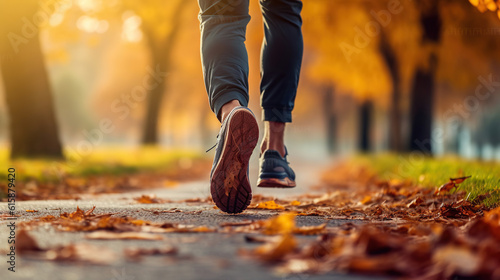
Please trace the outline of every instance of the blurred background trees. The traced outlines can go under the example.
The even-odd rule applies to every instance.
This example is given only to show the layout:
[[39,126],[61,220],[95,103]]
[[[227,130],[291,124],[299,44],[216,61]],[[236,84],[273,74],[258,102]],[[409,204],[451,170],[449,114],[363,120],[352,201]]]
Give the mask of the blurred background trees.
[[52,98],[52,91],[45,65],[45,59],[40,48],[39,31],[36,22],[40,21],[49,16],[50,11],[41,11],[38,1],[34,0],[20,1],[0,1],[0,17],[2,21],[0,28],[0,66],[2,70],[3,86],[5,90],[6,109],[8,109],[11,150],[11,157],[47,157],[62,158],[62,152]]
[[[294,116],[294,124],[288,131],[287,141],[295,153],[307,156],[340,155],[359,151],[415,151],[438,155],[452,153],[467,157],[500,158],[500,140],[497,131],[500,107],[498,98],[500,29],[496,2],[485,0],[403,1],[391,0],[375,1],[355,0],[347,1],[315,0],[305,2],[303,11],[305,46],[303,69]],[[60,138],[65,147],[88,148],[110,145],[136,146],[146,144],[160,144],[167,147],[189,147],[202,148],[213,141],[220,126],[208,107],[200,66],[198,8],[195,1],[131,0],[29,0],[21,4],[2,0],[1,74],[4,83],[0,91],[0,141],[12,145],[12,156],[61,156]],[[248,28],[247,45],[250,58],[250,108],[259,112],[259,60],[262,37],[262,22],[257,1],[251,1],[252,20]],[[37,7],[50,7],[35,26],[39,31],[25,44],[19,45],[24,55],[14,55],[12,45],[5,35],[11,32],[23,33],[24,17],[32,20],[37,11]],[[134,93],[151,75],[152,68],[164,74],[156,86],[149,88],[139,97]],[[102,120],[111,122],[112,131],[99,131]]]
[[[141,18],[141,23],[140,27],[145,38],[146,44],[151,56],[151,63],[154,67],[155,71],[159,71],[166,74],[172,70],[172,59],[173,51],[179,37],[179,33],[182,25],[185,18],[184,13],[186,6],[194,4],[192,2],[183,0],[169,1],[167,6],[163,0],[150,0],[138,2],[133,0],[125,0],[123,9],[132,11]],[[143,126],[142,138],[141,142],[144,144],[158,144],[159,138],[158,125],[161,107],[166,87],[166,78],[157,85],[148,91],[146,114]]]

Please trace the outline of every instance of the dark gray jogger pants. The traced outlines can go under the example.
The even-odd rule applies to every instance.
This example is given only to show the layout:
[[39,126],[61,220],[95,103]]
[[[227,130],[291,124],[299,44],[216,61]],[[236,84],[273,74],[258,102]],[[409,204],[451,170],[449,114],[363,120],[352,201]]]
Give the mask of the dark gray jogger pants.
[[[237,100],[244,106],[248,106],[249,97],[248,92],[248,57],[245,45],[246,27],[250,20],[249,11],[249,0],[198,0],[200,8],[201,50],[203,72],[211,108],[220,119],[219,113],[222,106],[229,101]],[[259,0],[263,16],[265,37],[263,43],[261,55],[261,105],[263,109],[263,117],[265,121],[291,122],[292,118],[291,114],[293,109],[299,78],[303,53],[302,22],[301,16],[302,0]]]

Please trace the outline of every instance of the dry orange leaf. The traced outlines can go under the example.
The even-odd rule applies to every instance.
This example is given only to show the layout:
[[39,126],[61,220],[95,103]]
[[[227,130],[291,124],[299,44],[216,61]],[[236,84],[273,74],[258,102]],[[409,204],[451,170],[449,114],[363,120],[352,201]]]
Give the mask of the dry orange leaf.
[[301,203],[299,201],[295,200],[291,202],[290,205],[295,206],[300,206]]
[[463,182],[467,179],[471,177],[472,176],[465,176],[467,177],[454,178],[450,178],[450,181],[447,183],[440,186],[438,190],[436,190],[435,194],[440,194],[442,193],[451,191],[452,189],[458,187],[455,185],[457,185]]
[[467,177],[454,178],[450,178],[450,181],[456,184],[459,184],[465,181],[467,179],[472,177],[470,176],[465,176]]
[[142,220],[133,220],[130,222],[134,225],[141,226],[146,224],[146,222]]
[[26,212],[31,213],[35,213],[40,211],[37,210],[26,210]]
[[368,196],[365,196],[361,202],[361,203],[365,205],[371,202],[372,199],[371,196],[367,195]]
[[282,258],[296,249],[297,243],[293,235],[289,234],[285,234],[276,242],[268,243],[259,247],[255,249],[254,253],[259,256],[263,259],[267,261],[277,261],[282,259]]
[[294,213],[283,213],[283,214],[265,221],[264,220],[263,232],[266,234],[287,234],[292,232],[295,228],[295,218],[296,214]]
[[498,207],[494,209],[485,213],[484,219],[488,222],[493,225],[495,225],[498,227],[500,227],[500,207]]
[[276,204],[277,203],[273,200],[265,202],[258,203],[256,207],[257,208],[262,209],[279,210],[283,210],[285,209],[282,205]]
[[61,218],[69,219],[77,221],[80,221],[86,218],[96,215],[92,214],[96,207],[97,206],[93,206],[93,208],[87,211],[85,211],[81,210],[77,205],[77,208],[75,212],[71,213],[70,214],[66,213],[61,214]]
[[133,199],[137,202],[143,204],[149,204],[160,203],[162,202],[153,195],[154,196],[144,195],[140,196],[142,197],[135,198]]
[[293,233],[297,234],[308,235],[314,235],[319,234],[324,232],[327,224],[325,223],[322,224],[317,226],[308,226],[295,228],[293,231]]
[[26,230],[22,230],[17,233],[16,240],[16,249],[20,254],[29,251],[41,251],[41,250],[36,241]]
[[112,251],[101,246],[99,247],[88,244],[82,243],[80,244],[72,244],[48,250],[45,253],[45,259],[50,260],[58,261],[77,262],[82,262],[100,265],[105,264],[109,264],[113,262],[116,258],[116,254]]
[[417,197],[417,198],[410,202],[407,206],[409,208],[414,208],[418,206],[424,202],[424,201],[421,197]]

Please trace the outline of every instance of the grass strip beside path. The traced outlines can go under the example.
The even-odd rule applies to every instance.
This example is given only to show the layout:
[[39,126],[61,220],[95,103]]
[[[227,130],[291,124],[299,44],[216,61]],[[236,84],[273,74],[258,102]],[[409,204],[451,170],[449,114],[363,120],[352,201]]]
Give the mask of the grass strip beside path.
[[436,188],[448,182],[450,178],[466,176],[472,176],[459,185],[455,191],[466,191],[469,200],[472,201],[480,196],[486,196],[483,202],[486,206],[491,207],[500,206],[500,164],[496,162],[487,162],[461,159],[456,157],[443,157],[435,158],[419,156],[388,154],[381,154],[377,155],[359,155],[349,160],[349,164],[365,167],[372,172],[379,178],[383,180],[409,180],[415,184],[426,187]]

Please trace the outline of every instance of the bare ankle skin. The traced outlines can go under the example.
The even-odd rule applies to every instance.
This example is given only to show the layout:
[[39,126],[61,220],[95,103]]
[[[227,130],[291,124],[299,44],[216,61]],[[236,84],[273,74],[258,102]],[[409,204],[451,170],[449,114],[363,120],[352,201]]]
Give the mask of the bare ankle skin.
[[231,100],[223,105],[220,111],[221,118],[221,122],[224,122],[225,119],[230,113],[234,108],[241,106],[241,105],[238,100]]
[[261,154],[268,150],[274,150],[278,151],[284,158],[285,154],[284,135],[286,124],[287,123],[279,122],[265,121],[264,124],[265,124],[264,137],[261,146]]

